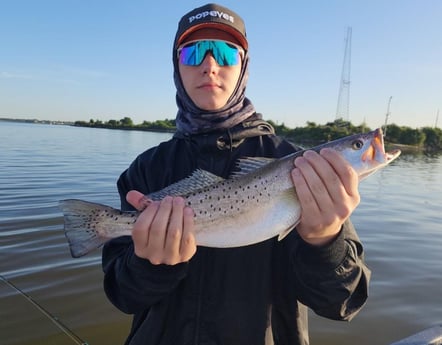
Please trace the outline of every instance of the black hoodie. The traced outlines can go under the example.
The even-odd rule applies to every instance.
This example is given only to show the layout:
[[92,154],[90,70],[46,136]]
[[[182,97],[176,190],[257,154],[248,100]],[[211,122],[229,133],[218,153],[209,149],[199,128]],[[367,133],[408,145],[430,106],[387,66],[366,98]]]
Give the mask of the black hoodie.
[[[118,309],[134,316],[132,328],[126,344],[135,345],[185,345],[189,344],[246,345],[269,345],[272,332],[274,344],[307,345],[308,341],[307,306],[319,315],[336,320],[350,320],[366,302],[370,272],[364,263],[362,246],[351,223],[347,222],[334,242],[324,247],[313,247],[306,243],[293,230],[281,243],[274,239],[245,247],[221,249],[200,247],[189,262],[172,266],[151,264],[148,260],[138,258],[134,253],[131,237],[121,237],[108,242],[103,250],[104,289],[109,299]],[[272,134],[271,127],[259,120],[239,125],[230,130],[194,135],[177,134],[172,139],[142,153],[119,178],[118,185],[123,210],[133,209],[125,200],[126,193],[134,188],[146,194],[156,191],[190,175],[196,169],[204,169],[223,177],[228,177],[234,167],[237,159],[246,156],[281,157],[297,150],[293,145]]]

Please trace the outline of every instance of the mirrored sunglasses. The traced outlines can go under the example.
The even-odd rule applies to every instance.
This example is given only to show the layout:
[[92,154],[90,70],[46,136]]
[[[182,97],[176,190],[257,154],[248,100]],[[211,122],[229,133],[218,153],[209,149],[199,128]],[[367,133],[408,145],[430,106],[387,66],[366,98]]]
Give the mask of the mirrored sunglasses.
[[236,65],[240,62],[241,58],[244,53],[242,48],[229,42],[218,40],[201,40],[188,43],[179,48],[178,51],[179,62],[184,65],[193,66],[198,66],[201,64],[208,52],[210,52],[219,66],[231,66]]

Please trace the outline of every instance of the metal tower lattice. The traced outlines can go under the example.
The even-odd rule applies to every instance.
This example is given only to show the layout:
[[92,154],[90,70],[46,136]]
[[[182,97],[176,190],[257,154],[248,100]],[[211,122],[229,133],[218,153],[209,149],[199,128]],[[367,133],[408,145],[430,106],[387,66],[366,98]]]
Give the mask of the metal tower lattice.
[[351,46],[352,28],[348,26],[347,30],[347,34],[345,40],[345,46],[341,77],[338,99],[336,114],[336,120],[340,119],[342,120],[349,121],[349,111],[350,89],[350,83],[351,61]]

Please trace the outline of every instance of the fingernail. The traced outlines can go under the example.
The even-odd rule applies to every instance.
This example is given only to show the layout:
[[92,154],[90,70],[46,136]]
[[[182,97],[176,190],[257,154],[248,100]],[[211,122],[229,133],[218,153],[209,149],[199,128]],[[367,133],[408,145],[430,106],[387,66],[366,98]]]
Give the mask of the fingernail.
[[301,175],[300,170],[297,168],[296,168],[292,170],[292,175],[297,177]]
[[299,156],[301,157],[297,157],[294,161],[294,164],[295,166],[301,164],[305,162],[306,160],[303,156]]
[[185,214],[193,216],[194,214],[194,213],[193,209],[189,207],[185,207],[184,210],[184,212]]
[[150,200],[146,195],[144,195],[139,199],[139,203],[141,207],[141,210],[143,210],[149,206],[152,202],[151,198]]
[[173,197],[171,196],[167,196],[161,201],[167,203],[172,203],[173,199]]

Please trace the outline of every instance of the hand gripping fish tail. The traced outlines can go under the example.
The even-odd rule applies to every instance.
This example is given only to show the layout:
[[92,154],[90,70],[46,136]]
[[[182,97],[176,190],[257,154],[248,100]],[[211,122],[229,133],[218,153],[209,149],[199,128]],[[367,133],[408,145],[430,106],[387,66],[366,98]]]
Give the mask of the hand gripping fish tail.
[[[280,240],[296,227],[300,219],[301,209],[290,176],[295,158],[305,153],[305,149],[278,159],[260,158],[246,158],[238,161],[238,171],[226,180],[203,170],[196,170],[192,175],[161,190],[146,196],[147,200],[160,200],[168,195],[184,197],[187,205],[193,208],[195,216],[195,236],[197,244],[201,246],[222,248],[243,246],[257,243],[277,236]],[[127,212],[103,205],[75,199],[60,200],[59,205],[64,215],[64,229],[73,257],[80,257],[103,245],[107,241],[113,238],[131,235],[133,225],[140,212]],[[401,154],[400,149],[385,153],[382,129],[379,128],[373,131],[349,136],[325,143],[310,149],[319,152],[324,148],[332,148],[341,154],[351,165],[361,180],[391,163]],[[218,200],[215,206],[212,200]],[[264,188],[267,193],[261,193]]]
[[126,234],[121,229],[127,229],[126,235],[131,235],[131,225],[136,221],[137,212],[124,212],[105,205],[74,199],[59,200],[59,206],[64,215],[64,231],[70,247],[71,255],[75,258],[83,256],[95,249],[100,247],[110,239],[114,237],[113,233],[117,232],[122,236]]

